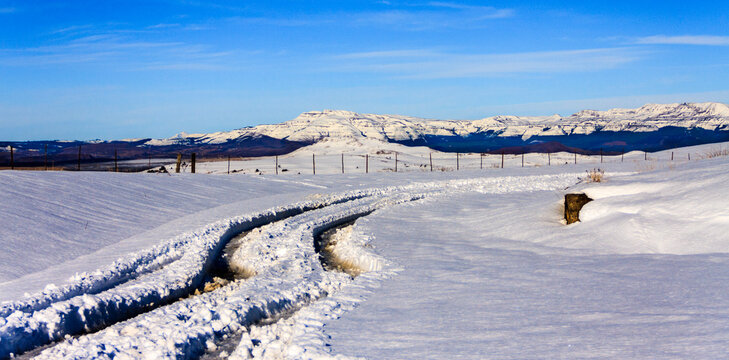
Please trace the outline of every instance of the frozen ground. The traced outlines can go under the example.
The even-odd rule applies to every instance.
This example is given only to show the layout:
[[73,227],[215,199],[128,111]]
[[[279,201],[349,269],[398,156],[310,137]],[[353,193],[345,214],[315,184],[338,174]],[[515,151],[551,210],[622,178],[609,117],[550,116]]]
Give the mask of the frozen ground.
[[373,288],[364,303],[325,327],[333,353],[378,359],[441,358],[537,359],[554,358],[711,359],[724,356],[729,349],[729,239],[729,211],[725,205],[729,188],[725,181],[729,166],[724,159],[720,163],[609,180],[598,186],[579,186],[597,199],[583,208],[582,223],[565,227],[559,223],[561,197],[553,191],[488,195],[460,194],[446,199],[428,200],[418,206],[385,210],[358,222],[358,231],[371,237],[378,254],[392,261],[396,275]]
[[[432,159],[432,171],[476,170],[502,168],[502,154],[487,154],[483,156],[477,153],[444,153],[424,147],[411,147],[364,138],[365,139],[327,139],[278,157],[278,175],[284,176],[313,174],[315,168],[317,174],[341,174],[343,165],[345,174],[357,174],[381,172],[394,172],[397,152],[397,172],[430,172]],[[628,163],[629,169],[648,170],[683,163],[691,159],[695,160],[705,157],[707,153],[725,150],[729,150],[726,144],[710,144],[663,151],[647,154],[637,151],[619,155],[604,156],[596,155],[578,155],[562,152],[549,154],[541,153],[533,153],[522,155],[503,155],[504,168],[560,166],[574,164],[585,166],[600,167],[608,163]],[[228,167],[227,159],[198,162],[196,172],[208,174],[222,174],[230,172],[249,174],[276,174],[276,157],[262,157],[260,158],[233,159]],[[190,172],[189,166],[183,167],[182,172]],[[175,166],[169,165],[167,169],[172,173]]]
[[[134,357],[224,357],[303,358],[335,356],[363,356],[373,358],[576,358],[599,357],[662,358],[717,358],[727,352],[727,282],[729,215],[726,209],[728,158],[697,159],[722,145],[689,148],[656,154],[629,154],[602,164],[567,164],[570,154],[553,154],[553,166],[520,167],[520,157],[512,157],[506,168],[449,172],[414,171],[419,160],[402,156],[409,172],[339,173],[341,145],[329,144],[330,165],[322,161],[323,175],[228,175],[2,172],[1,211],[0,243],[4,247],[0,288],[0,357],[53,343],[30,354],[43,358]],[[315,244],[318,232],[358,217],[354,226],[337,231],[334,254],[363,273],[356,277],[323,268]],[[252,229],[228,260],[239,273],[214,287],[210,277],[223,247],[234,234]],[[584,191],[596,200],[583,209],[582,223],[562,226],[560,202],[566,190]],[[597,165],[606,169],[606,183],[578,184],[578,177]],[[227,172],[227,163],[201,163],[201,172]],[[311,157],[293,154],[289,161],[303,170]],[[240,162],[240,167],[259,166],[253,162]],[[207,282],[211,289],[196,296]]]

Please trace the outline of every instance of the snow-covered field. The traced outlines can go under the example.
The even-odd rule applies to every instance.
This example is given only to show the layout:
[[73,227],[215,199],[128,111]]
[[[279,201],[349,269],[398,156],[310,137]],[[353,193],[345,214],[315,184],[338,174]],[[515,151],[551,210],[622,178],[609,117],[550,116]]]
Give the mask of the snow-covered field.
[[[352,146],[324,141],[278,159],[287,171],[275,176],[271,158],[233,162],[231,169],[244,170],[227,176],[227,162],[202,162],[197,174],[135,174],[0,171],[0,246],[0,359],[17,353],[44,358],[183,358],[208,357],[315,358],[326,357],[419,358],[722,358],[729,348],[729,262],[728,157],[703,158],[727,143],[680,149],[653,154],[633,153],[621,157],[575,159],[569,154],[551,154],[552,167],[544,155],[530,155],[523,169],[520,156],[506,156],[504,170],[481,164],[479,155],[459,159],[460,171],[429,171],[429,149],[366,144],[345,156],[345,174],[341,174],[341,154]],[[566,192],[584,192],[594,199],[581,211],[582,222],[567,226],[561,222],[561,203]],[[337,231],[327,249],[355,273],[357,277],[322,266],[320,232],[353,221]],[[593,167],[605,168],[605,182],[591,184],[580,180]],[[369,175],[351,161],[371,152]],[[398,174],[388,170],[388,155],[400,150]],[[433,153],[434,162],[456,164],[452,154]],[[317,153],[317,175],[311,175],[311,153]],[[500,156],[489,156],[489,164],[501,164]]]
[[[276,165],[278,160],[278,176],[300,175],[323,174],[341,174],[344,167],[344,174],[359,174],[381,172],[437,172],[463,170],[477,170],[498,169],[502,167],[502,154],[454,153],[442,152],[423,147],[412,147],[363,138],[361,139],[326,139],[283,156],[239,159],[234,159],[229,162],[225,159],[197,162],[196,173],[211,174],[241,173],[246,174],[276,174]],[[704,158],[710,153],[727,150],[727,146],[720,144],[711,144],[647,153],[636,151],[620,155],[578,155],[564,152],[548,153],[531,153],[522,155],[504,154],[503,159],[503,167],[508,168],[557,166],[562,165],[577,165],[597,167],[604,167],[611,163],[629,163],[629,169],[649,170]],[[174,163],[167,166],[168,172],[175,172]],[[190,171],[190,166],[181,168],[183,173]]]

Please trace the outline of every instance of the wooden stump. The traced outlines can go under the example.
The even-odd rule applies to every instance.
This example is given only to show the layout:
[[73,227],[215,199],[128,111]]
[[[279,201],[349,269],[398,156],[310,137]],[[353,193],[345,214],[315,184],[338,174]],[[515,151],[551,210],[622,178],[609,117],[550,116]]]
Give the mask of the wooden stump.
[[175,172],[178,173],[180,173],[182,157],[182,154],[178,153],[177,155]]
[[567,224],[571,224],[580,221],[579,217],[579,213],[582,207],[586,204],[593,200],[584,194],[565,194],[564,212],[564,216]]

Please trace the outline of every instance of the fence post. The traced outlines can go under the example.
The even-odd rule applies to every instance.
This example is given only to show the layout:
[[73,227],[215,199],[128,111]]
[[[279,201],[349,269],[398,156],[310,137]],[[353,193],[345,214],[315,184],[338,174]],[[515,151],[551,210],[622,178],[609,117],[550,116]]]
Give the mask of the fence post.
[[504,152],[502,149],[501,158],[501,167],[503,170],[504,166]]
[[44,146],[44,170],[48,171],[48,146],[46,143]]
[[230,174],[230,168],[231,156],[229,155],[228,154],[227,170],[227,174]]
[[480,168],[482,171],[483,167],[483,153],[480,153]]
[[341,169],[343,175],[345,173],[344,164],[344,155],[342,152],[341,159]]
[[399,153],[395,152],[395,172],[397,172],[398,168],[398,154]]
[[432,173],[433,169],[432,154],[433,153],[429,153],[430,170]]
[[193,152],[191,155],[191,173],[196,173],[196,153]]
[[524,165],[524,159],[525,155],[524,152],[522,152],[521,157],[521,166],[523,169]]
[[457,170],[459,170],[459,161],[460,153],[457,152],[456,154],[457,166]]
[[671,161],[675,160],[674,159],[674,153],[672,150],[671,155]]
[[574,164],[577,164],[577,153],[574,153]]
[[179,153],[177,155],[176,165],[176,169],[175,172],[178,173],[180,173],[182,157],[182,155],[183,154]]
[[644,160],[647,161],[647,152],[644,151]]
[[621,162],[624,162],[624,156],[625,150],[623,149],[621,153]]
[[278,172],[279,163],[278,160],[278,155],[276,155],[275,158],[275,173],[277,176]]
[[688,159],[690,162],[691,158],[690,157],[690,153],[688,153]]
[[548,152],[548,166],[551,166],[551,153]]
[[369,156],[367,153],[366,156],[366,173],[368,173]]
[[78,153],[78,158],[77,167],[77,171],[80,171],[81,169],[81,147],[79,144]]
[[600,162],[603,163],[603,150],[601,147],[600,152]]
[[10,146],[10,164],[11,170],[14,170],[14,151],[12,146]]
[[118,172],[118,154],[117,149],[115,149],[114,154],[114,172]]
[[317,174],[316,173],[315,166],[315,154],[312,154],[312,165],[313,175]]

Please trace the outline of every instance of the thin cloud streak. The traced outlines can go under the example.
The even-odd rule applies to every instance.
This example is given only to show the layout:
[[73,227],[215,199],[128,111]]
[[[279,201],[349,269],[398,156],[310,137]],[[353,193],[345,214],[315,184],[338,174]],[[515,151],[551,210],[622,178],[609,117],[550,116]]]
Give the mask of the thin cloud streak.
[[403,8],[391,8],[383,10],[309,14],[305,17],[268,16],[254,17],[243,17],[233,18],[241,22],[277,26],[297,27],[318,26],[335,24],[345,26],[368,27],[375,27],[384,26],[417,31],[449,28],[466,29],[476,28],[490,21],[514,17],[517,13],[512,9],[484,6],[472,6],[446,2],[431,2],[423,5],[414,5]]
[[[567,116],[581,110],[589,109],[600,110],[607,110],[615,108],[635,108],[651,103],[711,102],[729,102],[729,90],[722,90],[718,91],[667,94],[638,94],[622,96],[580,99],[556,100],[551,101],[484,106],[474,109],[483,114],[496,115],[540,116],[555,113]],[[550,108],[552,112],[544,110]]]
[[412,50],[395,50],[383,51],[361,52],[338,55],[335,57],[342,59],[357,59],[380,58],[420,57],[437,56],[440,54],[431,50],[414,49]]
[[499,9],[494,7],[488,6],[479,6],[467,5],[449,2],[429,2],[428,6],[439,8],[453,9],[458,10],[466,10],[472,12],[480,12],[479,18],[484,19],[496,19],[513,17],[515,15],[515,11],[512,9]]
[[654,36],[642,37],[635,40],[635,44],[655,44],[678,45],[692,45],[715,46],[729,46],[729,36],[698,35],[669,36],[661,35],[656,35]]
[[392,75],[399,78],[428,79],[453,78],[492,77],[507,74],[585,72],[611,69],[640,60],[647,54],[646,50],[628,47],[626,48],[612,48],[501,54],[465,54],[439,53],[426,50],[417,50],[385,51],[355,54],[344,54],[335,58],[339,60],[352,60],[347,64],[341,64],[340,71],[383,73]]
[[0,65],[21,67],[30,66],[41,66],[71,64],[91,64],[98,63],[104,65],[111,63],[123,64],[118,70],[138,70],[142,69],[167,70],[204,70],[209,71],[227,68],[234,53],[229,51],[216,51],[205,45],[189,44],[183,42],[141,41],[132,37],[110,34],[96,34],[75,38],[60,45],[45,46],[21,49],[0,49]]

